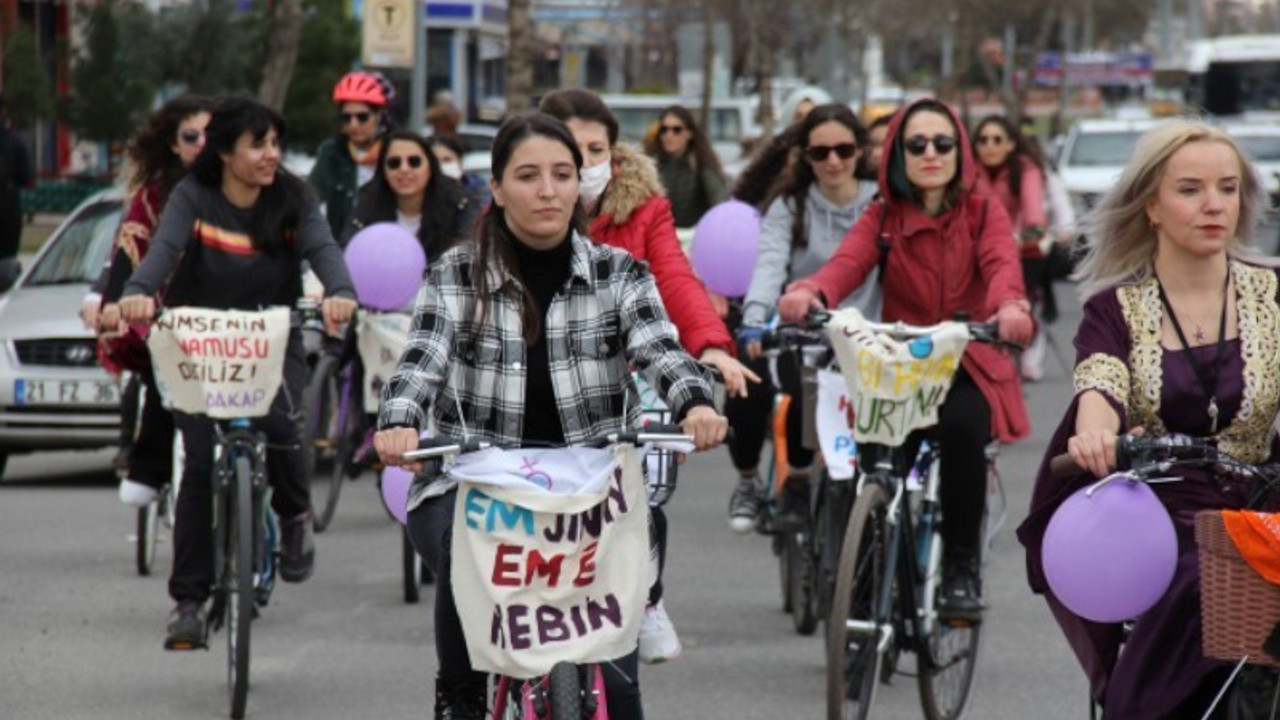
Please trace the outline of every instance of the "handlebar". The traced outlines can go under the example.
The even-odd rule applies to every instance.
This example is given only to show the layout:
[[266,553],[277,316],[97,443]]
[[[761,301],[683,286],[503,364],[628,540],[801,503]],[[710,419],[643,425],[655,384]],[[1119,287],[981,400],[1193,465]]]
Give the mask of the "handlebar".
[[[953,320],[926,326],[914,326],[901,321],[893,322],[866,322],[867,326],[874,332],[888,335],[897,339],[912,339],[932,335],[955,321],[964,324],[969,333],[971,341],[997,345],[1012,346],[999,338],[998,325],[993,322],[980,323],[968,321],[968,315],[960,312]],[[803,326],[822,328],[830,321],[831,313],[827,311],[811,310],[802,321]]]
[[[1117,437],[1116,447],[1117,471],[1128,472],[1144,480],[1167,475],[1170,470],[1177,468],[1212,468],[1242,480],[1260,480],[1272,483],[1280,480],[1280,466],[1274,464],[1250,465],[1237,460],[1209,441],[1181,434],[1172,434],[1158,437],[1124,435]],[[1050,462],[1050,474],[1056,479],[1062,479],[1084,471],[1074,461],[1068,453],[1053,458]]]
[[[649,443],[692,443],[695,438],[685,433],[679,425],[651,425],[639,431],[633,431],[610,433],[589,439],[579,446],[602,448],[618,444],[625,444],[637,446]],[[486,449],[495,446],[487,441],[442,436],[420,440],[418,450],[408,452],[403,455],[405,460],[413,461],[456,456]]]

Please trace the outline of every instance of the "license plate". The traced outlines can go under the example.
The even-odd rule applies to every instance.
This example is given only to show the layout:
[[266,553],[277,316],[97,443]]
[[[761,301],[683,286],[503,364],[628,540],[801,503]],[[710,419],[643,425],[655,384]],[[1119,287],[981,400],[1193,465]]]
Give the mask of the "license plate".
[[120,390],[118,384],[109,380],[28,380],[20,379],[15,381],[15,397],[17,405],[105,405],[118,404],[120,399]]

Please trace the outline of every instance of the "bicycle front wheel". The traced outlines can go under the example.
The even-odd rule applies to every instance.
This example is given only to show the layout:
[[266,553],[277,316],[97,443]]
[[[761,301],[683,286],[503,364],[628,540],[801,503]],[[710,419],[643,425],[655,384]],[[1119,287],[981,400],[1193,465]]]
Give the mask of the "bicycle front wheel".
[[420,599],[420,588],[423,583],[423,573],[422,562],[410,540],[407,528],[402,528],[402,573],[403,579],[404,601],[410,604],[418,603]]
[[550,720],[580,720],[584,717],[583,706],[583,693],[581,675],[577,666],[563,662],[554,665],[548,677],[548,695],[551,705]]
[[137,573],[141,576],[149,576],[154,562],[158,538],[158,529],[160,517],[160,500],[149,502],[146,506],[138,508],[136,523],[136,550],[135,555]]
[[235,546],[228,549],[226,581],[230,584],[227,590],[226,622],[228,646],[228,682],[231,706],[231,718],[238,720],[244,717],[249,683],[250,639],[251,623],[254,611],[253,562],[254,540],[254,525],[252,473],[249,458],[241,454],[234,461],[235,474],[232,492],[234,496],[234,511],[229,514],[228,539]]
[[882,630],[892,621],[877,608],[886,582],[892,582],[892,569],[887,567],[887,554],[890,532],[887,520],[888,497],[882,485],[870,482],[865,484],[852,509],[838,561],[838,568],[827,627],[827,720],[865,720],[873,703],[884,655],[880,650]]
[[353,447],[348,437],[354,430],[352,426],[353,410],[350,406],[354,399],[350,394],[344,398],[340,359],[332,355],[325,355],[316,363],[307,393],[311,406],[307,410],[309,422],[314,424],[308,435],[313,441],[316,458],[310,480],[312,505],[315,510],[314,525],[315,532],[323,532],[333,519],[341,489],[347,475],[348,463]]
[[[935,620],[917,655],[918,687],[925,716],[930,720],[954,720],[960,717],[968,701],[974,679],[982,627],[981,623]],[[932,613],[937,606],[936,595],[925,611]],[[936,529],[931,536],[932,542],[941,543]]]
[[818,597],[815,591],[817,582],[817,569],[813,552],[811,530],[807,528],[797,531],[788,531],[784,553],[788,554],[790,605],[794,629],[798,634],[806,636],[814,634],[818,624]]

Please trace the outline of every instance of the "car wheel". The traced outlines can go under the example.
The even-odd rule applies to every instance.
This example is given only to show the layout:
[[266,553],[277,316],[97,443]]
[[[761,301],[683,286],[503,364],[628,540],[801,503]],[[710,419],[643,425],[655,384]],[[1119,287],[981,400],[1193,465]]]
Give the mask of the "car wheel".
[[8,457],[8,453],[4,451],[0,451],[0,479],[3,479],[4,474],[7,464]]

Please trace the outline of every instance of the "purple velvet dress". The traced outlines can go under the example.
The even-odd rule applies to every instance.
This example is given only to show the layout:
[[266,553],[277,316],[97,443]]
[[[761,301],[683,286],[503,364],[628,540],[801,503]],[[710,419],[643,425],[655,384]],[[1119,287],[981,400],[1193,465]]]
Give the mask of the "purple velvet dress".
[[[1201,474],[1186,481],[1152,485],[1174,521],[1179,543],[1179,562],[1170,588],[1158,604],[1137,620],[1126,642],[1120,624],[1101,624],[1075,616],[1050,593],[1039,556],[1044,531],[1055,509],[1067,496],[1095,480],[1090,474],[1057,481],[1048,474],[1048,461],[1063,452],[1075,429],[1077,401],[1073,401],[1051,442],[1037,477],[1029,516],[1017,532],[1028,553],[1028,578],[1033,591],[1043,594],[1090,681],[1092,696],[1103,704],[1105,720],[1152,720],[1201,717],[1229,673],[1231,665],[1202,656],[1198,556],[1194,540],[1193,519],[1196,511],[1213,508],[1243,508],[1248,502],[1249,488]],[[1209,399],[1186,356],[1190,351],[1203,368],[1214,361],[1217,351],[1215,344],[1184,350],[1159,346],[1161,310],[1153,281],[1103,291],[1089,300],[1077,336],[1076,392],[1099,390],[1119,413],[1125,430],[1142,425],[1152,435],[1179,433],[1202,437],[1210,436]],[[1239,337],[1228,341],[1217,387],[1219,446],[1243,462],[1260,463],[1277,457],[1272,426],[1280,400],[1280,312],[1276,300],[1276,272],[1233,262]]]

